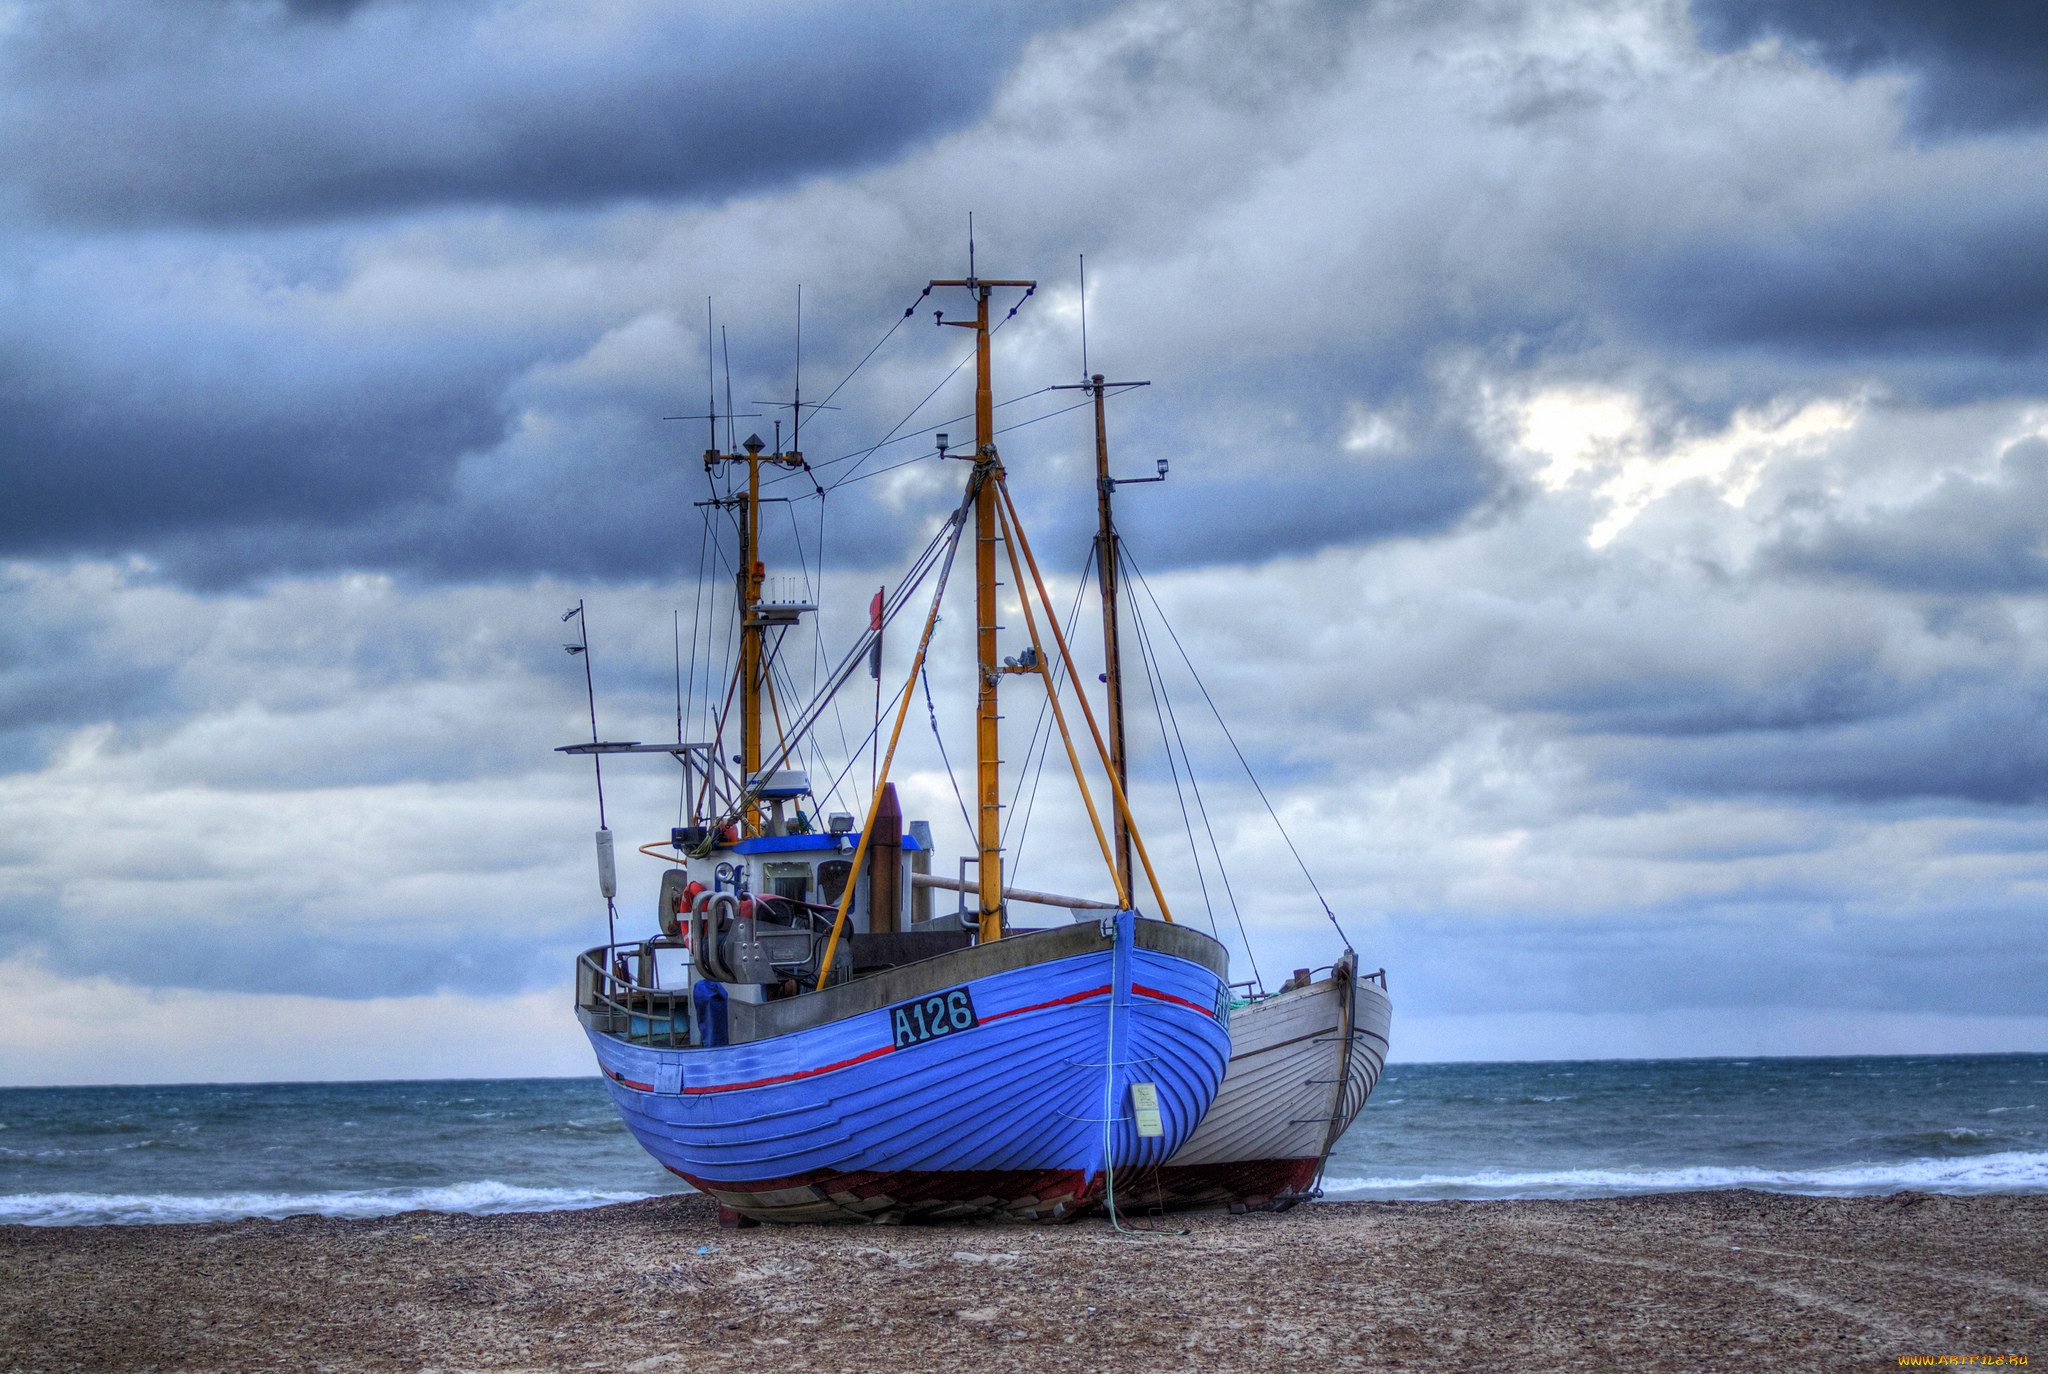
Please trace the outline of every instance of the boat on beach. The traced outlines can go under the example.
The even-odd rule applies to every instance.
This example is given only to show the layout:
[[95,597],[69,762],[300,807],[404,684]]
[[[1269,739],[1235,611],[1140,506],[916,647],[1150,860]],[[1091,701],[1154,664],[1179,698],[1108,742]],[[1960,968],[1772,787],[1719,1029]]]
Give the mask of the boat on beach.
[[[598,874],[615,935],[577,958],[575,1006],[622,1120],[656,1161],[718,1201],[728,1224],[971,1218],[1060,1219],[1108,1208],[1191,1140],[1222,1083],[1231,1052],[1228,959],[1220,942],[1172,919],[1116,778],[1107,805],[1138,849],[1151,892],[1147,904],[1110,862],[1113,902],[1058,898],[1004,886],[998,692],[1011,677],[1036,677],[1045,691],[1106,864],[1111,851],[1051,674],[1072,664],[993,443],[989,308],[996,290],[1032,293],[1034,283],[974,278],[928,285],[969,292],[973,317],[940,322],[976,331],[975,445],[965,462],[963,499],[811,703],[793,711],[774,701],[775,644],[814,604],[772,596],[761,551],[761,471],[805,466],[800,447],[772,452],[756,437],[720,452],[714,406],[707,472],[743,471],[746,481],[710,502],[736,525],[740,646],[723,721],[737,716],[739,754],[726,736],[672,745],[598,739],[592,687],[592,739],[562,752],[592,756],[599,784]],[[970,542],[975,615],[977,849],[956,881],[929,873],[928,826],[904,829],[889,772],[961,544]],[[874,652],[881,633],[930,584],[929,607],[865,818],[820,816],[810,777],[792,763],[830,700]],[[666,753],[683,766],[684,823],[642,852],[674,859],[656,898],[659,935],[616,939],[617,872],[601,789],[606,755]],[[1030,648],[1007,659],[998,656],[997,574],[1020,595]],[[962,888],[963,914],[929,919],[921,891]],[[1010,920],[1012,905],[1061,908],[1058,923],[1037,929]],[[1098,755],[1107,756],[1085,695],[1076,695]]]
[[1224,1082],[1197,1132],[1145,1182],[1147,1203],[1166,1210],[1226,1205],[1235,1210],[1281,1210],[1316,1196],[1330,1153],[1362,1110],[1384,1067],[1392,1010],[1382,971],[1360,976],[1354,951],[1347,949],[1326,973],[1236,1007],[1232,1016],[1232,1054]]
[[[1384,968],[1363,975],[1347,938],[1334,962],[1322,970],[1299,969],[1279,991],[1268,993],[1255,982],[1238,984],[1247,994],[1233,1003],[1231,1060],[1221,1088],[1194,1136],[1141,1183],[1140,1202],[1159,1211],[1223,1205],[1236,1211],[1284,1209],[1315,1196],[1330,1153],[1362,1110],[1385,1065],[1392,1011]],[[1120,786],[1128,788],[1120,588],[1124,575],[1123,540],[1113,517],[1116,488],[1162,481],[1169,470],[1162,459],[1156,477],[1120,478],[1110,475],[1105,404],[1108,395],[1143,382],[1112,382],[1095,372],[1079,387],[1093,399],[1098,531],[1093,552],[1103,620],[1105,707],[1109,764]],[[1118,868],[1127,884],[1131,873],[1131,841],[1119,814],[1113,838]]]

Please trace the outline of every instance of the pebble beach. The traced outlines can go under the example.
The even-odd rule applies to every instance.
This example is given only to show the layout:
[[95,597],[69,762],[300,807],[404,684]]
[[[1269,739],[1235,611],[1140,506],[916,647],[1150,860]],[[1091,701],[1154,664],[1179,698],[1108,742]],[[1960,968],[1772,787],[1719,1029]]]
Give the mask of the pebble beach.
[[1565,1201],[1319,1202],[1282,1214],[1200,1213],[1139,1223],[1162,1231],[1125,1236],[1099,1220],[1068,1225],[721,1229],[707,1200],[687,1195],[574,1211],[479,1216],[421,1212],[358,1220],[311,1216],[186,1225],[0,1228],[0,1367],[10,1371],[409,1370],[732,1370],[878,1370],[1284,1369],[1533,1370],[1868,1369],[1923,1357],[2048,1355],[2048,1195],[1823,1197],[1720,1191]]

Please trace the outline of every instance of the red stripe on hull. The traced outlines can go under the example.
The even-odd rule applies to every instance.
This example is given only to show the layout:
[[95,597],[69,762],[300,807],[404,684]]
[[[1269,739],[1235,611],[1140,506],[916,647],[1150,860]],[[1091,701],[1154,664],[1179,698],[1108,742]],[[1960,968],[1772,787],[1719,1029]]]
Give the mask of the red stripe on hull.
[[[831,1064],[751,1081],[683,1087],[684,1095],[712,1094],[774,1085],[801,1080],[847,1068],[892,1052],[899,1047],[889,1044]],[[1059,998],[982,1017],[978,1024],[986,1024],[1012,1016],[1053,1007],[1072,1004],[1108,994],[1112,989],[1107,985]],[[629,1080],[609,1069],[604,1070],[610,1077],[630,1088],[652,1093],[654,1086]],[[1193,1003],[1148,989],[1138,988],[1148,995],[1194,1007]]]
[[1134,993],[1182,1006],[1214,1019],[1215,1013],[1212,1009],[1204,1007],[1187,999],[1140,984],[1132,983],[1132,989]]
[[1112,990],[1111,985],[1103,985],[1096,988],[1044,1002],[997,1013],[981,1018],[980,1024],[987,1024],[1008,1017],[1057,1006],[1069,1005],[1100,996],[1108,995]]
[[831,1072],[874,1059],[881,1055],[893,1052],[896,1047],[892,1044],[824,1066],[745,1082],[687,1087],[683,1088],[686,1095],[707,1094],[755,1088],[800,1080]]

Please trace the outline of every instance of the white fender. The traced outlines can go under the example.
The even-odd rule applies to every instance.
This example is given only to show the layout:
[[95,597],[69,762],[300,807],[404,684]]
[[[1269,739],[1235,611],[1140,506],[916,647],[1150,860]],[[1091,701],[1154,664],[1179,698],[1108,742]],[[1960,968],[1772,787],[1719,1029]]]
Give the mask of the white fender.
[[600,893],[608,902],[616,897],[617,884],[612,831],[606,828],[600,828],[595,833]]

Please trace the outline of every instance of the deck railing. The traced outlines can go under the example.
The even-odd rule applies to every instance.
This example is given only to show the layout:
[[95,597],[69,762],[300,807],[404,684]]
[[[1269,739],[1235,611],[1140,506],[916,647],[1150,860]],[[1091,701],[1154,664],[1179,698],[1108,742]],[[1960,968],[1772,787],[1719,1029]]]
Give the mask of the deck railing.
[[[659,940],[600,946],[580,954],[576,968],[576,1005],[585,1023],[595,1030],[647,1046],[674,1048],[691,1044],[691,990],[659,988],[654,959],[656,950],[682,948],[678,943]],[[618,966],[627,965],[626,975],[622,977]]]

